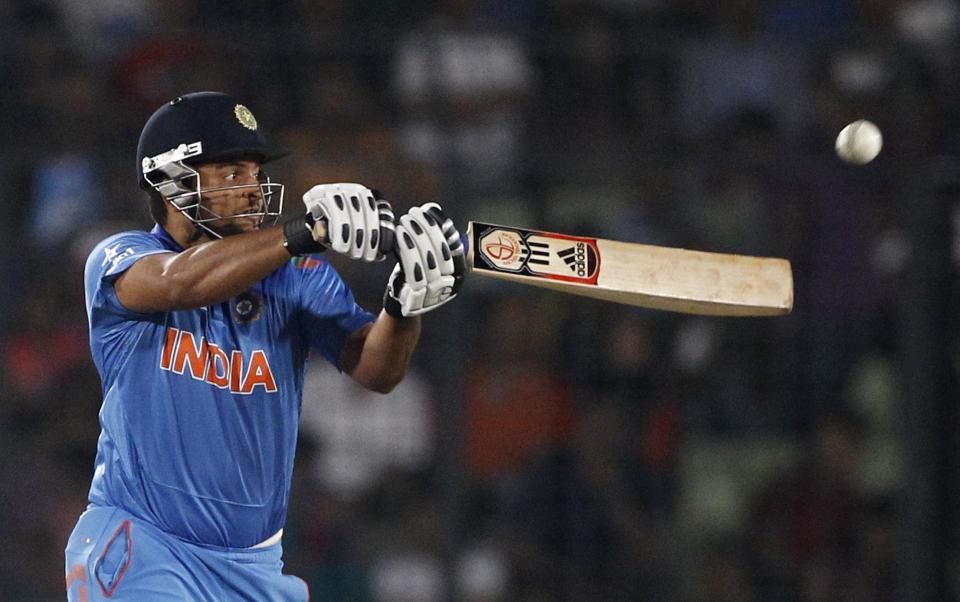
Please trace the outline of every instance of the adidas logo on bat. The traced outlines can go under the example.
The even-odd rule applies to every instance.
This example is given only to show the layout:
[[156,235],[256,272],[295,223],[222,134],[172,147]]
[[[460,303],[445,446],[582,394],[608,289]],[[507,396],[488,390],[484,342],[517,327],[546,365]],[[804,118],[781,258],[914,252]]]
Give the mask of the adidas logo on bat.
[[563,259],[564,263],[579,277],[586,277],[588,273],[587,246],[582,242],[578,242],[575,246],[562,250],[557,253],[559,257]]

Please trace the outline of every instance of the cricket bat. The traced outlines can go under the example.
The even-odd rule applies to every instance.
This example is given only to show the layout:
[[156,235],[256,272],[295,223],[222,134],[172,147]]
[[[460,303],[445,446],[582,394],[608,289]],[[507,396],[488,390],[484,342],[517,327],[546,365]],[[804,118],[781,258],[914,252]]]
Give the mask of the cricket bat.
[[470,221],[466,233],[468,270],[474,275],[501,279],[537,287],[619,303],[661,310],[712,316],[770,316],[788,314],[793,308],[793,282],[790,262],[785,259],[705,252],[569,235]]

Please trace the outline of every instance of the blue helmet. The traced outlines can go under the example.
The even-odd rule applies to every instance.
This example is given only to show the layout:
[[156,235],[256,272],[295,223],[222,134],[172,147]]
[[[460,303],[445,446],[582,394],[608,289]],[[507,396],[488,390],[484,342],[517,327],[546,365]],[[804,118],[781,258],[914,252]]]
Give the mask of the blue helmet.
[[[200,203],[202,193],[212,191],[203,188],[199,174],[192,166],[199,164],[231,159],[251,159],[262,164],[280,156],[270,149],[255,117],[248,108],[229,95],[218,92],[197,92],[178,97],[157,109],[145,124],[140,136],[137,149],[138,185],[146,191],[155,190],[196,224],[213,234],[203,223],[224,218],[205,210]],[[264,210],[253,215],[279,217],[282,207],[283,185],[266,181],[260,184]]]

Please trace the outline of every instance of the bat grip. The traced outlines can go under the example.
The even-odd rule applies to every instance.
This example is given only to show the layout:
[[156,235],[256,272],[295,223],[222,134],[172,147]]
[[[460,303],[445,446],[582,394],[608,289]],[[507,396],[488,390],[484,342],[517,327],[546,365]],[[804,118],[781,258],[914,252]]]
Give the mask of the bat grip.
[[329,249],[330,245],[328,226],[326,217],[321,216],[315,219],[311,228],[314,240],[323,246]]

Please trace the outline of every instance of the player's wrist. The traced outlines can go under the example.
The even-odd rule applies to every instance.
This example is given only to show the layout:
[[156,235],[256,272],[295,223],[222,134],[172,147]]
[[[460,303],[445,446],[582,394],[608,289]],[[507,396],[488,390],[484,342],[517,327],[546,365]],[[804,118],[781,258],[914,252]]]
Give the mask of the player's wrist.
[[396,319],[402,319],[406,316],[404,316],[402,304],[400,300],[402,287],[402,274],[395,268],[388,281],[386,289],[383,298],[383,309],[387,314]]
[[283,246],[292,256],[321,252],[325,250],[325,246],[315,240],[312,229],[312,224],[313,218],[309,212],[305,215],[297,216],[288,220],[283,223],[283,233],[284,237]]
[[404,319],[404,317],[400,301],[392,296],[388,285],[388,290],[385,292],[383,302],[383,309],[387,314],[396,319]]

